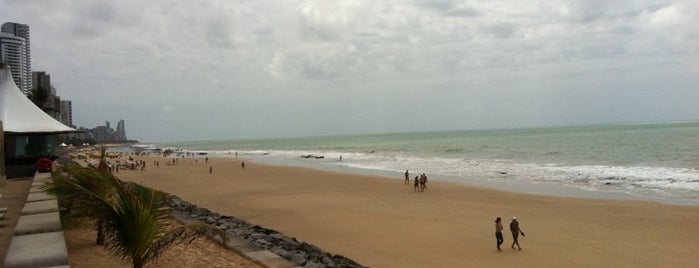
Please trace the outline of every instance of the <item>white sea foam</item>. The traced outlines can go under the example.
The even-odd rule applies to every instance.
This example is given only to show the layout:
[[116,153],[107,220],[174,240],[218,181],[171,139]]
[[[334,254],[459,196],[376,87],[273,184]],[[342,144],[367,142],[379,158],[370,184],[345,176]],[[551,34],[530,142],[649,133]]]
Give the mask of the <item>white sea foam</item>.
[[408,169],[412,173],[424,173],[459,178],[466,182],[472,182],[476,179],[507,183],[550,184],[569,186],[592,192],[622,192],[643,197],[648,196],[699,200],[699,142],[699,122],[682,123],[639,124],[560,128],[521,129],[496,131],[464,131],[368,135],[237,141],[220,141],[185,143],[175,146],[192,150],[206,150],[213,154],[258,157],[269,159],[292,159],[296,162],[301,161],[304,166],[328,166],[332,168],[350,167],[385,172],[402,172]]
[[[686,197],[695,197],[699,192],[699,171],[685,168],[669,168],[663,167],[580,165],[575,166],[546,163],[517,163],[510,160],[498,159],[461,159],[434,157],[430,158],[407,156],[397,154],[359,153],[328,151],[296,150],[256,150],[252,151],[237,151],[241,155],[261,156],[284,159],[301,159],[305,156],[324,156],[320,159],[312,158],[306,162],[321,165],[340,165],[355,168],[384,171],[402,172],[407,169],[414,173],[423,173],[463,178],[482,178],[499,181],[517,180],[521,182],[542,183],[553,183],[577,187],[589,191],[616,191],[642,195],[648,192],[665,197],[681,198]],[[210,153],[224,155],[234,151],[219,151]],[[342,155],[342,161],[338,160]]]

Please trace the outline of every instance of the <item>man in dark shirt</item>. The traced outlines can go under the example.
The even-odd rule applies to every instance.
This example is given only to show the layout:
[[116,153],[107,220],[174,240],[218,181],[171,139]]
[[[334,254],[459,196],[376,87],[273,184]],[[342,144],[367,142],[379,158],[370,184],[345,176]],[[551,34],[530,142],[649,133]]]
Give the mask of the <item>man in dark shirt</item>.
[[517,245],[518,250],[522,250],[518,242],[518,237],[520,233],[521,233],[524,238],[525,236],[524,232],[520,229],[519,224],[516,217],[512,217],[512,221],[510,224],[510,229],[512,233],[513,239],[513,243],[511,247],[514,249],[515,247],[513,246]]

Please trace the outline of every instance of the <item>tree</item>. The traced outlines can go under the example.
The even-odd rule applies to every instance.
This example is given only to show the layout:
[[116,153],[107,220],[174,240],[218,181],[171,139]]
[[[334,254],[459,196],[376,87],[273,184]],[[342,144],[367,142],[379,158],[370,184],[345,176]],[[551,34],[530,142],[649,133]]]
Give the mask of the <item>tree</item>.
[[45,111],[46,113],[47,109],[45,106],[46,102],[47,102],[49,97],[49,93],[48,90],[40,86],[37,86],[30,91],[27,97],[38,107],[44,111]]
[[218,236],[223,243],[228,243],[227,235],[221,230],[202,223],[196,223],[184,225],[168,230],[170,218],[170,211],[167,206],[167,197],[163,193],[132,183],[126,183],[121,189],[117,190],[111,210],[106,219],[107,249],[124,261],[130,261],[134,268],[140,268],[149,262],[154,261],[170,246],[175,243],[188,243],[203,235]]
[[63,200],[69,199],[69,209],[76,209],[76,215],[88,215],[96,219],[98,233],[97,244],[104,243],[109,251],[122,260],[131,262],[134,268],[141,268],[146,264],[155,260],[170,246],[175,243],[188,243],[203,235],[214,236],[222,243],[228,243],[228,238],[224,232],[219,229],[200,223],[187,224],[174,228],[170,228],[170,210],[167,205],[169,198],[166,194],[134,183],[126,183],[119,180],[106,169],[105,152],[103,147],[100,162],[97,169],[85,168],[74,165],[68,165],[65,169],[68,175],[53,174],[53,179],[44,186],[45,191],[59,197]]
[[58,197],[65,202],[66,213],[72,216],[83,217],[89,217],[95,219],[95,226],[97,233],[96,244],[101,245],[105,244],[104,228],[105,216],[109,208],[101,200],[106,200],[110,199],[112,185],[109,185],[115,182],[107,178],[107,174],[100,172],[96,169],[84,168],[74,164],[65,166],[66,174],[58,173],[54,173],[51,180],[46,183],[43,187],[44,191],[50,194]]

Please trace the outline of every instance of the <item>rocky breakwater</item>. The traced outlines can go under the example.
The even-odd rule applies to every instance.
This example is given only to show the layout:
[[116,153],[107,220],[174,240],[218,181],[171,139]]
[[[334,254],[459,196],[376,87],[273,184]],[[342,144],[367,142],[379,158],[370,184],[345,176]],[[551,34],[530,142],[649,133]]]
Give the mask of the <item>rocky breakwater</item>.
[[334,255],[324,251],[316,246],[304,242],[300,242],[279,232],[256,225],[251,224],[245,221],[231,216],[227,216],[212,212],[205,208],[201,208],[194,205],[175,196],[172,196],[170,206],[174,213],[180,213],[191,217],[197,220],[214,226],[234,236],[245,240],[250,243],[259,247],[270,251],[286,259],[303,267],[365,267],[348,258],[340,255]]

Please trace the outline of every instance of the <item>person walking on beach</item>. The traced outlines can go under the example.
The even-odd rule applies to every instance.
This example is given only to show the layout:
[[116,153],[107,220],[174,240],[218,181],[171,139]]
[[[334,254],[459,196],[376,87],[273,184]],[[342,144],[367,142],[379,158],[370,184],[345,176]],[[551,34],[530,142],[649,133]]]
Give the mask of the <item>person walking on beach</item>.
[[414,191],[417,192],[419,191],[419,177],[417,176],[415,176],[414,181]]
[[516,217],[513,216],[512,221],[510,224],[510,229],[512,233],[513,239],[514,240],[511,247],[512,249],[516,248],[513,246],[517,245],[518,250],[522,250],[518,242],[518,237],[520,233],[521,233],[524,238],[525,236],[524,232],[520,229],[519,224]]
[[405,180],[404,184],[409,184],[410,179],[409,178],[409,174],[408,170],[406,170],[404,176],[405,174]]
[[423,173],[421,176],[420,181],[420,191],[424,191],[426,188],[426,186],[428,179],[426,175],[426,174]]
[[500,217],[497,217],[496,221],[495,219],[495,226],[496,230],[495,234],[497,243],[497,247],[498,251],[501,251],[500,245],[504,242],[504,240],[503,236],[502,231],[504,228],[501,222],[501,218]]
[[244,169],[245,168],[245,164],[244,160],[241,164],[241,168]]

